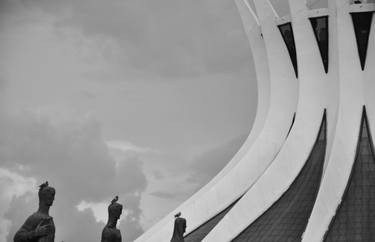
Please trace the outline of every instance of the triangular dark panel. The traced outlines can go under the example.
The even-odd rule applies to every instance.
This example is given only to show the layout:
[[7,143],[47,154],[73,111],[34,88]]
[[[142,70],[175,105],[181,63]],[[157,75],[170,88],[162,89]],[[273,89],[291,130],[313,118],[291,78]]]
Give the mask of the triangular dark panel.
[[187,242],[199,242],[203,240],[208,234],[221,220],[231,209],[240,199],[240,198],[234,202],[221,212],[209,220],[193,231],[184,237],[184,241]]
[[317,41],[321,56],[324,68],[326,73],[328,73],[329,57],[329,33],[328,16],[324,16],[320,17],[310,18],[310,21]]
[[374,148],[371,137],[365,109],[364,110],[361,125],[361,129],[357,149],[357,153],[345,193],[344,193],[342,201],[336,212],[336,214],[331,223],[328,231],[325,237],[326,242],[336,241],[349,242],[366,242],[375,241],[375,163]]
[[264,213],[232,241],[239,242],[245,241],[266,242],[279,242],[289,241],[287,242],[301,241],[301,237],[305,229],[315,201],[320,184],[325,159],[326,141],[326,115],[324,114],[320,129],[311,152],[304,166],[296,178],[286,192]]
[[358,51],[360,59],[362,70],[364,70],[366,60],[368,45],[369,38],[373,13],[374,12],[362,12],[358,13],[351,13],[353,23],[354,27],[357,44]]
[[294,36],[293,32],[292,25],[291,23],[287,23],[283,24],[278,26],[278,27],[280,31],[288,50],[295,73],[295,74],[298,79],[298,68],[296,50]]

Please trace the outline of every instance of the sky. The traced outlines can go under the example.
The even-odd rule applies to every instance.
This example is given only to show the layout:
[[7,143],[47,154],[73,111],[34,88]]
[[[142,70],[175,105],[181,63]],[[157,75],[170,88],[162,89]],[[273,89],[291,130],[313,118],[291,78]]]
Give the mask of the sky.
[[[56,224],[56,241],[79,242],[98,241],[107,219],[107,206],[116,194],[120,197],[119,202],[124,204],[124,210],[119,227],[123,235],[123,241],[132,241],[211,179],[233,156],[250,132],[257,105],[257,89],[251,52],[234,1],[218,0],[183,1],[179,0],[63,0],[0,0],[0,237],[0,241],[11,242],[14,234],[30,214],[37,210],[37,186],[47,180],[56,190],[56,199],[50,212]],[[275,5],[281,15],[287,12],[286,1],[274,0]]]

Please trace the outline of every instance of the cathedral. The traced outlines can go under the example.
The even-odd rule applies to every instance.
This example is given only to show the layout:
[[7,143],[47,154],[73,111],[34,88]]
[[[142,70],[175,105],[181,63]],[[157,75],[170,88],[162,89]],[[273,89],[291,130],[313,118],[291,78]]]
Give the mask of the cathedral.
[[227,242],[231,241],[274,242],[292,241],[313,242],[327,241],[362,242],[375,241],[375,157],[373,139],[375,135],[375,22],[372,17],[375,10],[375,1],[366,0],[328,0],[328,8],[312,9],[306,0],[289,0],[290,15],[279,17],[270,0],[234,0],[238,8],[254,61],[258,88],[258,103],[256,117],[251,131],[245,142],[236,154],[211,181],[138,238],[135,242],[167,242],[171,240],[174,225],[173,216],[180,211],[187,222],[184,242]]

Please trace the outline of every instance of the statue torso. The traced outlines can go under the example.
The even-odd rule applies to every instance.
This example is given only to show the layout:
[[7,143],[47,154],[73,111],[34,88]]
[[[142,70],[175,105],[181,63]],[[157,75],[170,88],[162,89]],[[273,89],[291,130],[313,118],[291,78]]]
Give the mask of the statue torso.
[[171,241],[172,242],[184,242],[184,236],[183,236],[185,232],[186,228],[186,220],[183,218],[177,218],[175,219],[173,235]]
[[106,226],[104,227],[102,234],[102,242],[122,242],[122,240],[121,233],[119,229],[113,228]]
[[[28,218],[22,226],[17,232],[14,239],[14,242],[22,241],[23,242],[54,242],[55,232],[55,226],[52,217],[41,213],[37,212],[28,217]],[[34,238],[30,236],[30,233],[36,229],[36,228],[41,222],[41,225],[50,225],[51,231],[50,229],[50,233],[46,236],[42,237]]]

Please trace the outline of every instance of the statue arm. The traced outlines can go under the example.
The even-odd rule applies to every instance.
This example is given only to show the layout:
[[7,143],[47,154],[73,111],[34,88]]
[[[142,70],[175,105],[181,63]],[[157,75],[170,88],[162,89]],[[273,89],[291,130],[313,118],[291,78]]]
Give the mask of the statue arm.
[[[29,217],[22,226],[17,232],[14,237],[14,242],[28,242],[33,241],[37,238],[47,236],[52,233],[54,237],[54,227],[53,223],[52,218],[42,218],[39,216],[34,214]],[[50,223],[52,220],[52,226]]]
[[38,236],[34,229],[35,229],[36,222],[34,218],[31,215],[25,222],[22,226],[16,233],[14,237],[14,242],[26,242],[31,241],[36,238],[38,237]]

